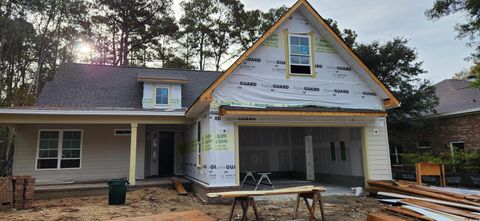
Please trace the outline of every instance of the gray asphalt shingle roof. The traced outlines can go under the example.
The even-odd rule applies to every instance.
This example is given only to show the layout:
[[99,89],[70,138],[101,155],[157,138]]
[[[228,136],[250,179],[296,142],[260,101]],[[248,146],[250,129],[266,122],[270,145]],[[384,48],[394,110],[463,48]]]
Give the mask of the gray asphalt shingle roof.
[[436,94],[439,99],[439,104],[436,108],[437,114],[443,115],[455,112],[468,110],[471,109],[480,108],[480,89],[470,87],[470,82],[465,80],[446,79],[434,85],[436,89]]
[[137,81],[137,76],[177,76],[181,79],[186,79],[189,81],[182,85],[182,107],[189,107],[202,92],[216,79],[220,76],[221,72],[172,69],[166,69],[135,67],[121,66],[113,66],[78,64],[63,64],[57,72],[53,80],[46,83],[36,102],[35,106],[43,108],[69,108],[96,109],[100,108],[105,109],[112,108],[141,109],[143,89],[142,83]]

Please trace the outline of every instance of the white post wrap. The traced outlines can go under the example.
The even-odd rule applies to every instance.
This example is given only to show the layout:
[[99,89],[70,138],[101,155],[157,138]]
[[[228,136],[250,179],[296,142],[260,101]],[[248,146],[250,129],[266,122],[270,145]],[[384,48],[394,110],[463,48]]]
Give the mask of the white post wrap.
[[129,177],[129,182],[131,185],[135,185],[136,169],[136,163],[137,143],[137,130],[138,124],[136,123],[132,123],[131,126],[131,135],[130,154],[130,158]]

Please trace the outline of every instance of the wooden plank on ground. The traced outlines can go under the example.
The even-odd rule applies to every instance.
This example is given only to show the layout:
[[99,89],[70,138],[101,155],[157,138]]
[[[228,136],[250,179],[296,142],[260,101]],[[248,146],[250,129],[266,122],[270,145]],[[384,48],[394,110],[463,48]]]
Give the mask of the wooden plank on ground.
[[191,211],[177,212],[173,212],[161,213],[157,215],[149,216],[138,217],[128,218],[110,220],[113,221],[216,221],[216,219],[210,216],[199,210],[193,210]]
[[415,185],[411,185],[410,187],[416,189],[424,190],[427,191],[441,194],[457,198],[462,199],[472,200],[475,201],[480,201],[480,198],[473,195],[470,195],[445,191],[424,186]]
[[185,189],[183,185],[178,178],[174,177],[172,179],[174,187],[179,195],[187,195],[188,193]]
[[397,186],[391,182],[389,181],[376,181],[371,180],[367,181],[369,185],[382,187],[385,188],[392,189],[397,191],[401,191],[408,194],[423,195],[421,196],[447,201],[464,204],[480,207],[480,203],[475,202],[464,199],[460,199],[453,197],[441,194],[412,188],[405,186]]
[[472,213],[469,211],[447,206],[423,201],[419,200],[411,199],[402,199],[400,202],[407,204],[421,207],[431,209],[433,210],[447,213],[457,215],[464,217],[473,219],[480,220],[480,215],[476,215]]
[[395,207],[389,207],[385,208],[385,210],[396,213],[411,217],[422,220],[429,221],[434,221],[433,219],[426,217],[420,214],[402,207],[398,206],[393,206]]
[[480,207],[451,202],[447,201],[440,200],[428,198],[417,197],[399,194],[395,193],[383,192],[378,192],[377,194],[382,196],[386,196],[396,198],[404,199],[408,198],[409,199],[413,199],[425,201],[433,203],[439,204],[456,207],[466,209],[478,211],[480,211]]
[[382,213],[369,213],[367,216],[367,221],[405,221],[405,220],[398,217],[393,216]]
[[454,218],[447,216],[444,214],[439,213],[431,211],[421,208],[413,206],[407,205],[402,205],[402,207],[409,209],[416,212],[433,219],[437,221],[461,221]]

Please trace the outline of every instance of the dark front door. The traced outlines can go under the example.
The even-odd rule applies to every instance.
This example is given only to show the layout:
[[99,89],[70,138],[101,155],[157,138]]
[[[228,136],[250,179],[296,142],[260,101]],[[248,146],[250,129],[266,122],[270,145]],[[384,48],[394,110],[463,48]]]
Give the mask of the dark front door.
[[161,176],[171,176],[173,175],[174,163],[174,141],[175,135],[174,137],[174,132],[159,132],[159,164],[158,175]]

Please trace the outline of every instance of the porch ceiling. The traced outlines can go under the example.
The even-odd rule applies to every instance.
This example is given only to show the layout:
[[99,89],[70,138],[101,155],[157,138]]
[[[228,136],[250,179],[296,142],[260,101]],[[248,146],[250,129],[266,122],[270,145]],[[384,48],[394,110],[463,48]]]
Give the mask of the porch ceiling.
[[23,124],[48,123],[46,124],[54,123],[65,124],[65,123],[88,124],[129,124],[134,122],[140,124],[187,124],[191,122],[183,116],[132,116],[98,115],[46,115],[24,114],[0,114],[0,124]]

